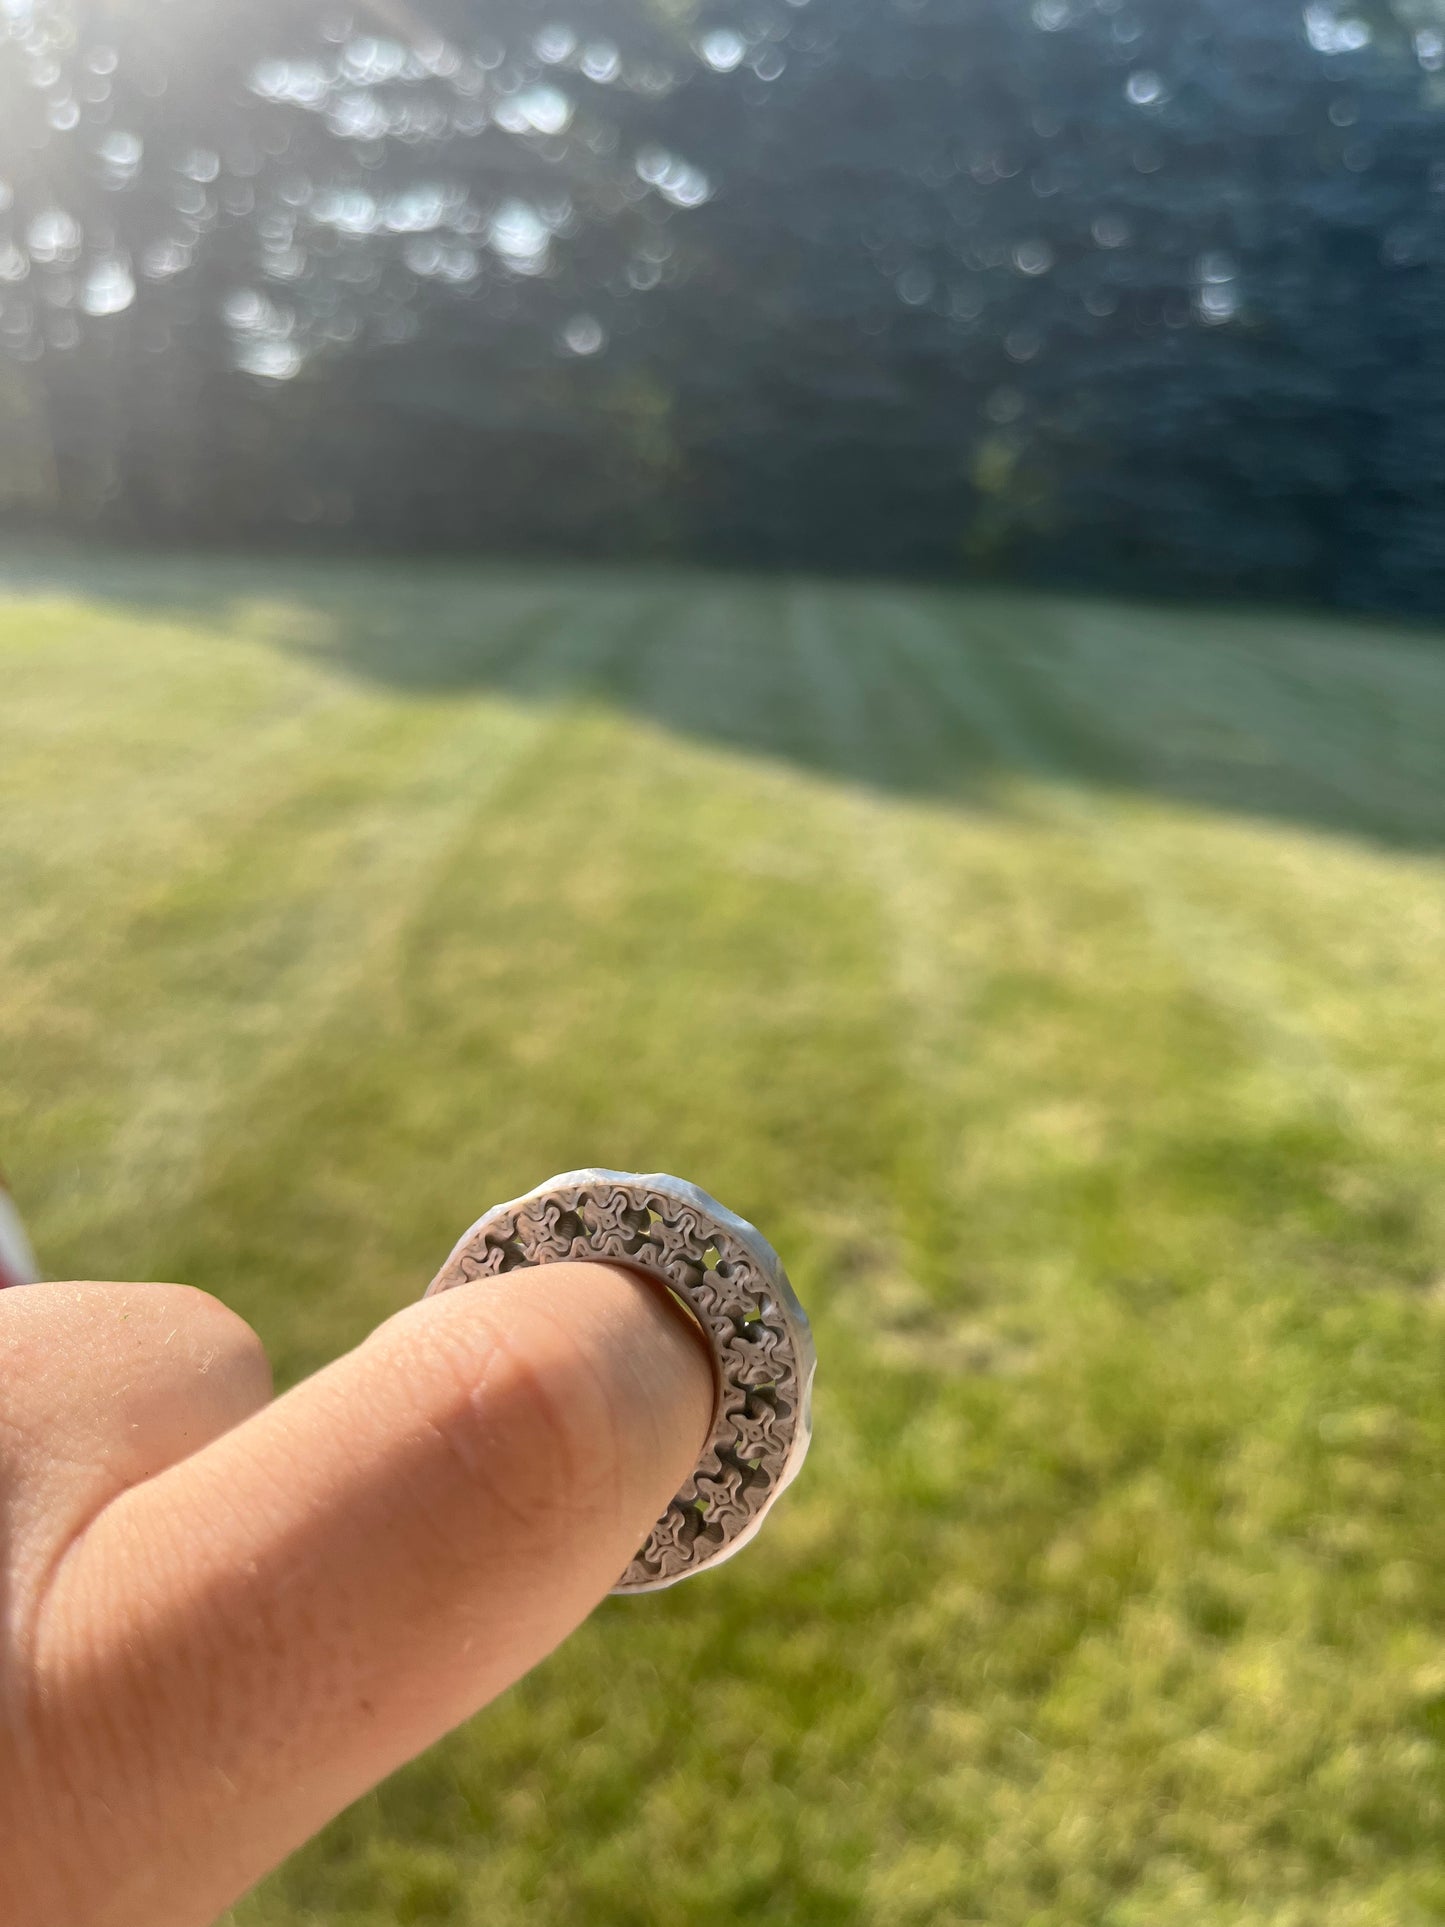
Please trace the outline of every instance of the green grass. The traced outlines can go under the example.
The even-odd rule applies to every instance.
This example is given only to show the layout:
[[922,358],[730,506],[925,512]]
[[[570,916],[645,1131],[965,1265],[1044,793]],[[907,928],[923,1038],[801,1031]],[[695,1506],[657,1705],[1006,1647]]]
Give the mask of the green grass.
[[1407,1927],[1445,1911],[1445,643],[1381,626],[1018,597],[648,575],[104,560],[9,570],[0,616],[0,1148],[52,1274],[181,1278],[218,1292],[259,1326],[285,1380],[312,1369],[422,1287],[460,1229],[488,1203],[582,1163],[680,1171],[757,1220],[780,1247],[815,1318],[821,1360],[813,1460],[758,1546],[716,1578],[644,1601],[612,1601],[530,1681],[342,1818],[233,1914],[235,1927],[582,1924],[586,1927],[984,1923],[994,1927]]

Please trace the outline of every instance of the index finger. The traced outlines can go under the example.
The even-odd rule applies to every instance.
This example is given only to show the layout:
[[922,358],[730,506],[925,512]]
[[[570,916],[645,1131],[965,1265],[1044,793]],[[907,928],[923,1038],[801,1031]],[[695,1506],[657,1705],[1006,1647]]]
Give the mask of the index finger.
[[[694,1465],[711,1420],[713,1382],[699,1333],[665,1293],[623,1267],[558,1263],[464,1286],[407,1308],[356,1350],[193,1456],[112,1502],[60,1563],[39,1621],[37,1670],[70,1787],[107,1786],[95,1735],[118,1736],[146,1809],[139,1815],[86,1808],[86,1828],[126,1827],[131,1846],[116,1864],[152,1863],[95,1918],[159,1927],[212,1914],[362,1791],[484,1704],[549,1651],[606,1593]],[[154,1855],[134,1852],[136,1824],[157,1830]]]

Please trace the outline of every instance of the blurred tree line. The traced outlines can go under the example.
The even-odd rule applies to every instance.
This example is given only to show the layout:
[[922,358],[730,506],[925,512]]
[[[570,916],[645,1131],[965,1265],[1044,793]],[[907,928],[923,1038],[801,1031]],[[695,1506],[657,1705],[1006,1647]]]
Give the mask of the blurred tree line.
[[0,515],[6,523],[170,541],[379,545],[654,556],[876,570],[1021,573],[1052,580],[1441,610],[1445,586],[1445,8],[1432,0],[730,0],[0,0]]

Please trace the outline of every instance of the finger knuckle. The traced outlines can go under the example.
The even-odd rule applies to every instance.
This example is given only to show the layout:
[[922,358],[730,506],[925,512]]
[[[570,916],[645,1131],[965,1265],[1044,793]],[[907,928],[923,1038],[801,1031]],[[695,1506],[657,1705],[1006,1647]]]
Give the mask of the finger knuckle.
[[[412,1354],[415,1394],[427,1424],[463,1477],[475,1503],[530,1533],[552,1532],[583,1509],[602,1504],[617,1484],[616,1441],[592,1367],[576,1341],[554,1339],[544,1347],[534,1347],[527,1337],[486,1316],[407,1335],[405,1350]],[[419,1338],[426,1356],[416,1359]]]
[[188,1285],[169,1288],[176,1296],[176,1308],[186,1329],[202,1373],[216,1375],[239,1381],[247,1390],[261,1386],[270,1391],[271,1366],[260,1337],[244,1318],[211,1294]]

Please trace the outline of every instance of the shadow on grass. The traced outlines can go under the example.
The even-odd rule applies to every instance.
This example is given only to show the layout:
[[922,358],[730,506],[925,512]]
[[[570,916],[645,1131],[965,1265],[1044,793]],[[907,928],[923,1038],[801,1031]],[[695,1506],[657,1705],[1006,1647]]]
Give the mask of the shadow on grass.
[[0,596],[78,596],[142,621],[180,622],[227,639],[244,633],[404,696],[429,699],[487,689],[526,702],[607,704],[663,729],[870,787],[973,808],[997,807],[1016,777],[1274,820],[1405,849],[1433,850],[1445,842],[1445,640],[1393,623],[1285,611],[1129,603],[1051,593],[575,566],[56,554],[0,555]]

